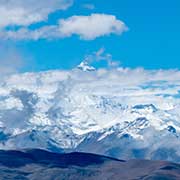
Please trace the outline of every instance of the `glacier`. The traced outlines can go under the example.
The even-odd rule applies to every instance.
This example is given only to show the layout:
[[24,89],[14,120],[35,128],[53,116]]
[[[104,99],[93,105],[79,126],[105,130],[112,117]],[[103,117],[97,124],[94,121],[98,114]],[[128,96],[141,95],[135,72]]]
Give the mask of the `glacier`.
[[105,69],[101,68],[97,69],[82,62],[78,67],[71,70],[56,70],[41,72],[32,72],[12,74],[1,79],[0,84],[0,149],[18,149],[39,148],[49,150],[55,152],[70,152],[74,151],[96,153],[122,159],[130,159],[134,158],[160,160],[164,160],[180,162],[180,71],[176,70],[145,70],[141,68],[132,69],[126,68],[117,68]]

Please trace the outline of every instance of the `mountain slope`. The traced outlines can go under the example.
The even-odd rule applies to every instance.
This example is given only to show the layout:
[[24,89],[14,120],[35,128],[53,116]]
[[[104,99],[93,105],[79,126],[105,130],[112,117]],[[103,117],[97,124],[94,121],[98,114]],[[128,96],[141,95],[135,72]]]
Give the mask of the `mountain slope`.
[[91,180],[100,179],[108,180],[110,178],[114,180],[124,179],[128,180],[133,179],[141,179],[146,180],[161,179],[178,180],[180,177],[180,165],[174,163],[157,161],[136,160],[124,161],[119,160],[103,156],[93,154],[83,153],[58,154],[36,149],[35,150],[19,151],[0,151],[0,167],[1,179],[4,180],[8,178],[9,180],[16,179],[24,179],[28,180],[41,179],[50,180],[55,179],[78,180],[82,180],[87,179]]

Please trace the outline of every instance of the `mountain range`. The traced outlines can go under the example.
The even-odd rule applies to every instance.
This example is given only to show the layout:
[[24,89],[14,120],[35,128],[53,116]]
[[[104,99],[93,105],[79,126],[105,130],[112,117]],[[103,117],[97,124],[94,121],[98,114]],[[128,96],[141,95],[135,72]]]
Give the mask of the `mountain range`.
[[96,69],[90,66],[86,63],[81,63],[78,67],[71,70],[56,70],[52,71],[16,74],[8,76],[2,79],[0,85],[0,148],[6,150],[19,150],[29,148],[40,148],[54,152],[67,153],[76,151],[100,154],[126,160],[131,159],[137,159],[162,160],[180,162],[180,96],[179,92],[180,84],[180,73],[177,71],[172,74],[171,71],[147,71],[140,68],[136,69],[116,68],[118,69]]

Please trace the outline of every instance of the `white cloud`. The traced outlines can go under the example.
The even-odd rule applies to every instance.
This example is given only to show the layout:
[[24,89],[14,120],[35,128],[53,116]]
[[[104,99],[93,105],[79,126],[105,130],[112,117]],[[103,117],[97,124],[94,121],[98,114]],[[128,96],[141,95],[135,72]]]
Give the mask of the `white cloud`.
[[38,22],[47,20],[49,14],[52,13],[57,10],[62,10],[66,9],[72,4],[72,0],[0,0],[0,28],[3,28],[7,26],[18,25],[27,26],[33,23],[37,23]]
[[90,40],[92,40],[98,37],[107,35],[112,34],[122,34],[125,30],[126,32],[127,28],[125,24],[121,21],[116,18],[116,17],[112,15],[102,14],[92,14],[89,16],[73,16],[67,19],[61,20],[59,22],[59,30],[62,35],[66,37],[74,35],[79,35],[81,39]]
[[27,39],[34,39],[32,40],[43,39],[62,38],[69,37],[73,35],[79,35],[81,39],[86,40],[92,40],[98,37],[113,34],[121,35],[124,32],[128,30],[127,26],[121,21],[116,18],[116,17],[112,15],[102,14],[92,14],[89,16],[73,16],[69,18],[65,19],[60,19],[58,24],[56,25],[48,26],[44,26],[41,28],[33,30],[29,30],[28,28],[20,28],[19,30],[15,31],[12,30],[6,31],[5,30],[0,32],[0,38],[5,39],[14,39],[18,40]]

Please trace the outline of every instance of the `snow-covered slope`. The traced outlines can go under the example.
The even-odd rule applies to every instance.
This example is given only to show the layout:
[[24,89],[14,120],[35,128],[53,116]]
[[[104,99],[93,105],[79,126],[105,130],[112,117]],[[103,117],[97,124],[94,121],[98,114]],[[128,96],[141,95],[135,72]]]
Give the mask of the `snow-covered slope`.
[[36,73],[29,73],[12,75],[1,81],[0,86],[0,148],[5,149],[34,148],[42,148],[54,151],[75,151],[73,150],[105,154],[123,159],[136,158],[142,158],[180,161],[180,96],[179,92],[180,88],[180,72],[174,70],[160,71],[148,71],[141,69],[125,69],[121,68],[108,70],[104,69],[100,69],[96,70],[86,64],[86,68],[78,68],[68,71],[51,71]]

